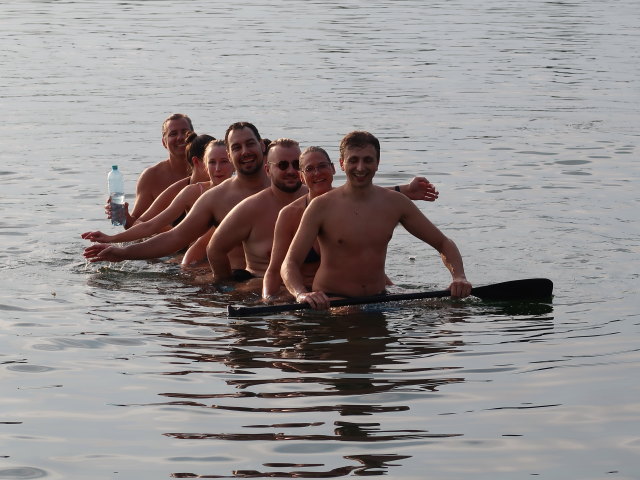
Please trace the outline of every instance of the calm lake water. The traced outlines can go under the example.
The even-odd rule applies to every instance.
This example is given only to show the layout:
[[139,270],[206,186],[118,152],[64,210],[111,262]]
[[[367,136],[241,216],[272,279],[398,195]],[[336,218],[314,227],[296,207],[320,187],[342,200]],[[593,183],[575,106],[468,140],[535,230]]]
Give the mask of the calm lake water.
[[[6,0],[0,3],[0,104],[3,115],[0,219],[0,479],[333,478],[370,475],[401,479],[640,479],[640,420],[639,217],[640,5],[637,0],[523,1],[271,1],[222,2]],[[328,314],[301,313],[257,318],[227,318],[226,305],[244,300],[237,294],[217,295],[166,261],[135,261],[111,265],[85,264],[80,232],[96,229],[115,231],[103,216],[107,172],[116,162],[124,172],[130,200],[141,169],[166,157],[159,138],[162,120],[174,111],[190,114],[198,132],[221,136],[229,123],[248,119],[268,138],[286,136],[325,147],[335,159],[340,138],[352,129],[367,129],[381,138],[382,158],[377,182],[389,186],[423,174],[439,186],[440,200],[419,206],[461,247],[469,279],[477,285],[531,277],[550,277],[556,285],[553,305],[493,305],[435,300]],[[448,275],[434,252],[399,229],[390,246],[386,270],[400,289],[422,290],[446,288]]]

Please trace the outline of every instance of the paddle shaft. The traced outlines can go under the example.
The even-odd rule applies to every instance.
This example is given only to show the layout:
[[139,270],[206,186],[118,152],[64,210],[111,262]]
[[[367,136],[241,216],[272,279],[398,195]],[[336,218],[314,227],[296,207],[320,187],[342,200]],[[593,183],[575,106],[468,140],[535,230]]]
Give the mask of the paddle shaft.
[[[538,301],[551,299],[553,287],[552,280],[541,278],[530,279],[518,280],[472,288],[471,294],[484,300],[495,300],[499,301],[516,300],[530,300]],[[409,300],[447,297],[451,295],[449,290],[418,292],[342,298],[330,301],[331,307]],[[228,314],[232,316],[242,316],[268,314],[309,309],[310,305],[304,302],[275,305],[237,306],[228,305]]]

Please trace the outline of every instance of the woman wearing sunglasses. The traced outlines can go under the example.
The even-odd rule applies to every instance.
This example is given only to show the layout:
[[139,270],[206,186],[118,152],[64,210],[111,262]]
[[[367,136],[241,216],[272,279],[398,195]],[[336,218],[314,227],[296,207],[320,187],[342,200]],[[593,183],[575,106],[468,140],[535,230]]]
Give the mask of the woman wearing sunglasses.
[[[269,302],[279,301],[290,297],[289,293],[282,286],[282,280],[280,274],[280,269],[291,243],[300,223],[303,213],[311,200],[329,191],[333,188],[332,184],[335,173],[335,168],[326,151],[320,147],[312,146],[307,148],[301,153],[299,163],[299,172],[301,180],[308,188],[308,194],[296,200],[281,210],[276,223],[270,261],[263,280],[262,296],[264,301]],[[413,200],[435,201],[438,197],[438,193],[434,186],[424,177],[415,177],[410,184],[400,186],[390,187],[404,194]],[[312,249],[309,251],[302,267],[302,271],[306,284],[311,285],[316,272],[320,264],[320,251],[317,239]]]

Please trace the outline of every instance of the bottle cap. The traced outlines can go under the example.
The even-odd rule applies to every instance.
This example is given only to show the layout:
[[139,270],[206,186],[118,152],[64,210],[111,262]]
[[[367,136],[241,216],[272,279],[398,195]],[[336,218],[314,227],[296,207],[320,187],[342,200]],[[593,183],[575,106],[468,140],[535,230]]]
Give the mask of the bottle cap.
[[118,168],[118,166],[116,165],[112,165],[112,170],[117,170]]

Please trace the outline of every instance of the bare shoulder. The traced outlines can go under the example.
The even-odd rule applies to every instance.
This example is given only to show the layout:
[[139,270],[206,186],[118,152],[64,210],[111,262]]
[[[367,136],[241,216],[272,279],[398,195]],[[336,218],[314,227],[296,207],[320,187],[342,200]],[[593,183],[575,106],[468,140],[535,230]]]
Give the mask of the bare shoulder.
[[264,208],[266,202],[268,202],[272,200],[273,195],[270,189],[267,188],[262,190],[247,197],[238,203],[239,208],[241,205],[243,209],[251,209],[255,213],[261,206]]
[[389,205],[399,209],[409,208],[414,205],[413,201],[403,194],[394,190],[379,186],[374,186],[375,200],[383,201]]
[[185,178],[175,182],[167,187],[162,193],[169,195],[174,196],[191,186],[188,178]]
[[140,180],[147,179],[147,178],[152,179],[165,175],[170,169],[170,164],[168,159],[159,162],[154,165],[148,167],[144,169],[140,176]]
[[309,202],[309,207],[314,206],[312,207],[316,209],[322,206],[327,206],[340,201],[344,198],[343,186],[339,186],[341,187],[336,187],[320,196],[316,197]]
[[223,198],[230,193],[230,185],[228,182],[232,179],[228,179],[216,186],[214,186],[203,193],[200,198],[207,199],[206,201],[214,200],[217,198]]
[[278,215],[277,223],[281,225],[295,225],[296,229],[306,209],[308,200],[307,200],[306,196],[298,199],[286,206],[281,209]]
[[281,209],[280,216],[287,217],[291,217],[296,216],[300,217],[306,208],[308,204],[308,200],[306,196],[304,196],[297,199],[288,205]]
[[[185,186],[183,186],[175,197],[177,199],[188,200],[192,200],[194,201],[201,196],[201,187],[197,184],[188,184]],[[173,188],[173,185],[170,187],[168,188]]]

